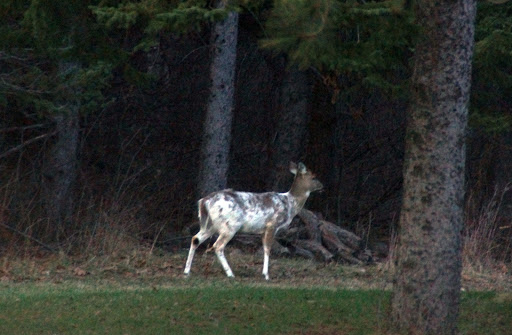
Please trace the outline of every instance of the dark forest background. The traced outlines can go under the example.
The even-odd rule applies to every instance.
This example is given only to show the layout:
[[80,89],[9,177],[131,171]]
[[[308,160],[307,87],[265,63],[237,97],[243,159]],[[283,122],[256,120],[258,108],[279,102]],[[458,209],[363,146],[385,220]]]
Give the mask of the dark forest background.
[[[293,179],[283,161],[302,161],[318,175],[326,190],[310,197],[306,206],[333,223],[356,232],[371,244],[389,244],[396,229],[401,202],[402,170],[408,87],[415,36],[422,28],[415,26],[407,1],[238,1],[219,11],[208,1],[81,1],[7,0],[0,4],[0,247],[3,252],[29,244],[79,253],[94,250],[108,252],[117,245],[105,242],[112,239],[179,247],[195,228],[203,126],[211,84],[211,27],[231,10],[239,13],[233,116],[227,187],[247,191],[286,191]],[[479,256],[511,260],[512,194],[508,192],[512,178],[512,3],[496,4],[479,0],[470,112],[470,130],[467,135],[466,208],[465,240]]]

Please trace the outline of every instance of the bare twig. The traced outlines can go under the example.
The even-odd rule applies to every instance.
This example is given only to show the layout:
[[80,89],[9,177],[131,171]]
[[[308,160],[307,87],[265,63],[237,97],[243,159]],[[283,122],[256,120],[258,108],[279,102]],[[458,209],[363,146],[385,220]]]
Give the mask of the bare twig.
[[50,133],[49,133],[38,136],[26,141],[15,147],[8,150],[1,154],[0,155],[0,159],[6,157],[11,154],[21,150],[22,149],[30,144],[31,144],[42,139],[53,136],[58,133],[55,131]]
[[56,253],[58,251],[39,240],[29,235],[10,226],[2,222],[0,222],[0,225],[12,231],[17,234],[34,242],[38,244],[49,251]]
[[16,131],[23,131],[36,128],[42,128],[48,126],[47,124],[34,124],[36,125],[32,125],[20,127],[12,127],[0,129],[0,133],[4,133]]

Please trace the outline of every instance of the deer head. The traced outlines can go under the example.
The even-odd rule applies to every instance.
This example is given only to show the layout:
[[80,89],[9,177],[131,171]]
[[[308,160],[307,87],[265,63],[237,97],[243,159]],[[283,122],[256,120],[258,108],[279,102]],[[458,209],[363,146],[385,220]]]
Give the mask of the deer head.
[[315,175],[309,170],[306,167],[303,163],[298,163],[290,162],[290,172],[295,175],[293,183],[289,193],[301,200],[304,198],[304,203],[307,198],[311,192],[323,189],[323,184],[317,180]]

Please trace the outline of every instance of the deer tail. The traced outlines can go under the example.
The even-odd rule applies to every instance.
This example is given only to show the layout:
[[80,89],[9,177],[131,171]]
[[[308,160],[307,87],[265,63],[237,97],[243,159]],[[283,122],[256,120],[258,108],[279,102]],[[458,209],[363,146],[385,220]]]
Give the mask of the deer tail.
[[207,230],[209,224],[211,220],[210,218],[208,209],[205,203],[205,199],[200,199],[198,202],[198,215],[200,227],[201,230]]

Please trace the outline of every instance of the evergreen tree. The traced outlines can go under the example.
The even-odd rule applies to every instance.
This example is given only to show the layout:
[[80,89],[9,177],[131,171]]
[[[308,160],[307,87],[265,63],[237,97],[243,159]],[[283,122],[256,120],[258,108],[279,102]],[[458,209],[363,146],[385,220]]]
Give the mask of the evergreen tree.
[[[224,20],[215,23],[211,33],[210,41],[212,49],[212,62],[210,66],[210,78],[211,86],[207,106],[206,116],[203,125],[203,139],[201,155],[201,165],[198,189],[201,197],[217,190],[224,189],[227,184],[227,175],[229,163],[229,156],[231,141],[231,124],[233,115],[235,70],[238,38],[238,12],[230,11]],[[223,9],[227,8],[227,0],[217,0],[216,8]]]
[[475,33],[475,52],[473,66],[471,101],[471,114],[470,125],[476,128],[483,128],[488,134],[497,134],[509,130],[512,125],[512,102],[509,98],[512,94],[512,46],[512,2],[508,1],[499,5],[484,1],[478,2],[477,21]]
[[463,225],[465,157],[465,140],[470,90],[476,4],[475,0],[441,1],[426,1],[415,2],[415,12],[422,31],[416,47],[414,58],[414,73],[411,79],[411,99],[408,112],[404,174],[403,197],[399,225],[399,242],[396,258],[396,270],[392,302],[392,315],[394,323],[400,331],[411,334],[456,334],[456,329],[460,294],[462,259],[461,233]]
[[[5,33],[2,48],[4,55],[0,69],[2,73],[2,102],[8,108],[13,105],[21,107],[11,112],[22,114],[31,122],[43,122],[49,126],[48,135],[56,137],[53,146],[46,157],[41,177],[44,191],[42,200],[52,227],[57,230],[63,228],[63,224],[70,222],[73,205],[73,188],[76,178],[79,135],[79,114],[95,109],[101,103],[102,95],[101,91],[109,77],[111,68],[105,60],[99,58],[94,46],[99,49],[103,45],[94,32],[94,25],[91,21],[90,12],[85,1],[67,1],[64,7],[62,2],[41,0],[23,1],[12,0],[3,3],[1,31]],[[40,135],[35,139],[48,137]],[[16,152],[8,149],[7,153]]]
[[[285,52],[291,61],[303,69],[310,67],[317,69],[324,76],[326,84],[334,86],[335,92],[334,101],[339,93],[343,93],[345,98],[362,89],[378,88],[399,95],[403,89],[401,85],[408,77],[408,62],[413,39],[417,31],[409,11],[403,8],[402,1],[382,1],[362,3],[356,1],[324,0],[309,0],[291,1],[277,0],[266,23],[267,37],[261,40],[261,46],[277,52]],[[339,79],[350,84],[345,87],[338,87]]]
[[[468,171],[468,188],[471,192],[471,205],[466,208],[475,208],[478,212],[484,204],[488,203],[496,191],[502,195],[501,203],[506,204],[512,202],[512,192],[506,192],[512,179],[512,152],[510,148],[512,144],[512,102],[510,98],[512,94],[512,31],[512,2],[508,1],[502,4],[486,1],[479,1],[478,5],[475,34],[475,52],[473,64],[473,68],[469,124],[472,131],[469,133],[470,145],[472,155],[468,157],[469,162]],[[508,206],[501,206],[498,217],[507,218],[512,217],[512,208]],[[470,224],[465,229],[470,230],[475,227]]]
[[161,34],[185,34],[191,31],[204,28],[206,24],[213,23],[211,34],[212,59],[210,75],[212,88],[208,99],[206,115],[203,125],[204,133],[201,154],[201,164],[198,189],[201,195],[226,187],[230,146],[232,113],[234,94],[234,80],[238,24],[238,14],[235,7],[228,1],[216,1],[214,5],[210,8],[207,1],[167,2],[163,1],[145,0],[143,1],[123,2],[115,6],[97,6],[92,9],[100,21],[110,28],[114,27],[127,29],[139,22],[143,27],[143,35],[133,50],[147,49],[155,44]]
[[355,111],[362,111],[365,106],[371,106],[371,101],[375,96],[392,104],[404,103],[408,93],[407,88],[410,71],[409,61],[412,54],[413,42],[418,30],[413,21],[411,11],[404,7],[404,1],[379,1],[371,2],[328,0],[308,0],[292,1],[276,0],[265,25],[266,37],[260,41],[261,46],[277,53],[285,53],[291,63],[302,69],[312,68],[332,93],[331,99],[334,129],[333,145],[335,150],[330,158],[332,166],[329,170],[334,187],[329,191],[335,193],[328,196],[333,201],[326,206],[334,208],[339,222],[346,218],[342,199],[346,198],[347,189],[343,178],[345,161],[342,156],[346,146],[345,139],[342,135],[361,114],[357,115]]
[[286,191],[289,184],[289,163],[298,159],[305,146],[307,136],[308,110],[308,106],[312,92],[312,87],[308,73],[299,70],[296,66],[292,66],[284,72],[279,94],[279,111],[276,117],[277,121],[275,138],[272,144],[272,158],[273,167],[268,185],[270,190],[281,192]]

